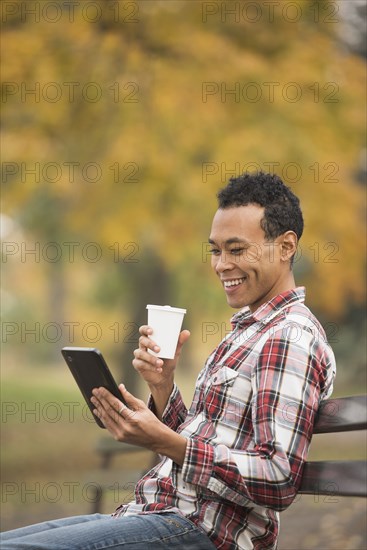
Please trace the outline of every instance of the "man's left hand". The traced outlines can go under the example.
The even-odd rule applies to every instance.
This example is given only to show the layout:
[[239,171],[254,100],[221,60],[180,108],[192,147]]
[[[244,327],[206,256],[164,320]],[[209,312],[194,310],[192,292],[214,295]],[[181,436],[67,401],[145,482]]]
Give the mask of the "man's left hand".
[[119,389],[127,405],[115,397],[106,389],[102,387],[93,389],[93,397],[90,399],[95,407],[94,413],[102,421],[104,425],[116,440],[147,448],[157,453],[165,455],[182,465],[184,459],[186,447],[186,439],[175,432],[162,423],[146,405],[143,401],[135,397],[127,391],[124,385],[120,384]]
[[106,388],[101,387],[93,390],[93,396],[91,400],[96,408],[94,412],[103,423],[116,440],[122,441],[144,447],[150,448],[154,442],[152,436],[160,423],[154,413],[148,409],[144,402],[136,398],[126,390],[123,384],[118,387],[124,399],[128,406],[124,405],[123,402],[114,397]]

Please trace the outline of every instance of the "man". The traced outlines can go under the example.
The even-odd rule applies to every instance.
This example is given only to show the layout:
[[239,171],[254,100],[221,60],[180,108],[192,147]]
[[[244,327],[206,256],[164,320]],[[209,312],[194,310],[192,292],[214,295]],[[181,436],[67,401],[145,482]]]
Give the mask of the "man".
[[162,461],[138,482],[134,502],[119,507],[113,516],[83,516],[21,529],[5,535],[5,548],[89,548],[119,548],[139,550],[149,544],[153,548],[248,550],[276,549],[278,530],[278,512],[290,505],[297,493],[319,403],[331,394],[335,368],[334,357],[321,326],[304,304],[304,288],[295,286],[292,265],[303,229],[303,221],[298,199],[277,176],[260,172],[234,178],[218,195],[219,207],[214,217],[209,240],[212,254],[212,265],[221,282],[229,305],[239,310],[232,318],[232,330],[209,357],[197,380],[193,401],[188,412],[174,381],[174,370],[183,345],[191,334],[187,331],[181,332],[175,358],[171,360],[158,359],[147,350],[159,351],[147,326],[140,328],[139,348],[134,352],[133,365],[148,384],[151,394],[148,406],[120,386],[128,408],[102,388],[94,390],[95,411],[115,439],[149,448],[162,456]]

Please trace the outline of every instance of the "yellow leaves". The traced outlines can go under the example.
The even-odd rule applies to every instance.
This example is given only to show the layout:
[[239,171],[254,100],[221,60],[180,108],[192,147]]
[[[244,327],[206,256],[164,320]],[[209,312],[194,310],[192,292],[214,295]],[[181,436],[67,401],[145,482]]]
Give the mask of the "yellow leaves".
[[[173,275],[182,265],[183,257],[195,258],[198,235],[207,237],[212,213],[216,208],[215,192],[235,173],[259,167],[279,173],[300,196],[305,210],[306,228],[302,248],[310,273],[305,281],[310,286],[308,297],[316,296],[315,305],[331,315],[343,315],[351,298],[361,300],[364,286],[361,257],[360,188],[354,183],[364,128],[364,62],[336,48],[333,38],[310,20],[291,25],[279,13],[273,23],[251,24],[247,21],[222,21],[220,14],[204,24],[200,3],[180,2],[175,4],[140,2],[138,23],[116,22],[115,2],[111,3],[99,25],[89,22],[78,9],[72,24],[64,17],[55,25],[44,20],[5,30],[6,52],[3,78],[17,84],[4,103],[3,145],[7,161],[15,163],[19,173],[5,182],[6,211],[10,214],[27,209],[35,194],[45,189],[64,207],[58,218],[59,230],[108,244],[134,242],[155,249]],[[39,162],[40,176],[23,175],[22,162],[27,169]],[[196,285],[196,276],[189,273],[186,283]],[[338,244],[337,256],[332,256],[331,242]],[[305,13],[308,3],[299,3]]]

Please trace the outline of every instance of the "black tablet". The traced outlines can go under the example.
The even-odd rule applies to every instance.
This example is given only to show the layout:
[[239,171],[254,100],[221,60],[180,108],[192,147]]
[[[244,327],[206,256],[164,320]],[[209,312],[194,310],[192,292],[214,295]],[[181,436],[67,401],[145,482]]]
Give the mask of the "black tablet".
[[85,399],[87,404],[93,415],[97,423],[101,428],[105,428],[99,418],[93,414],[94,406],[90,400],[92,396],[92,389],[100,387],[104,387],[110,391],[117,398],[126,405],[126,404],[110,371],[100,351],[95,348],[69,347],[64,347],[61,352]]

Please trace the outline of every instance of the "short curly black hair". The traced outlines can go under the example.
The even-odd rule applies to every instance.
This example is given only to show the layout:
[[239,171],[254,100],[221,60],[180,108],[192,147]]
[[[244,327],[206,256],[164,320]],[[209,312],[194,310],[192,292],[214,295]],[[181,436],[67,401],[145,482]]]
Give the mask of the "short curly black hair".
[[264,207],[264,216],[261,222],[261,226],[264,231],[266,239],[271,241],[280,235],[290,230],[294,232],[299,240],[302,236],[304,224],[299,200],[289,187],[284,184],[280,177],[274,174],[266,173],[261,171],[254,173],[245,173],[237,177],[232,177],[227,186],[219,191],[217,195],[219,208],[223,209],[251,204],[257,204]]

